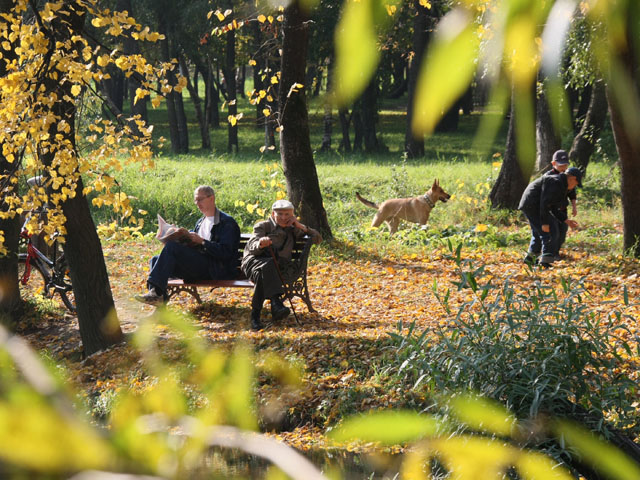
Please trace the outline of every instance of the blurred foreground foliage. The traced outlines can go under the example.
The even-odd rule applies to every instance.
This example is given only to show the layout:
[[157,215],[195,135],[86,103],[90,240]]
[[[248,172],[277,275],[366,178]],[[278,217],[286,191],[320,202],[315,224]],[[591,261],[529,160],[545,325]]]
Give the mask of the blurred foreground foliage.
[[[254,400],[255,379],[258,374],[268,376],[292,391],[300,387],[300,371],[272,353],[254,354],[246,344],[227,352],[211,348],[187,320],[160,308],[153,316],[142,319],[130,342],[137,348],[150,380],[143,390],[120,389],[115,395],[108,419],[102,425],[74,405],[67,380],[56,370],[45,365],[22,339],[0,329],[0,473],[5,478],[113,478],[116,473],[167,478],[229,478],[229,474],[211,461],[211,448],[233,448],[249,454],[265,458],[280,470],[268,470],[268,478],[322,479],[324,475],[299,453],[274,439],[256,432],[260,420]],[[354,440],[384,444],[411,444],[403,458],[400,478],[434,478],[447,471],[459,478],[498,478],[515,468],[522,479],[573,478],[554,458],[535,451],[521,448],[522,435],[537,424],[589,460],[596,461],[596,468],[615,479],[640,478],[640,468],[616,449],[584,430],[566,422],[549,418],[536,422],[518,422],[514,415],[498,404],[472,395],[453,395],[439,399],[451,415],[430,415],[409,411],[381,411],[345,420],[329,434],[337,444]],[[165,358],[158,344],[161,334],[169,329],[179,337],[181,362]],[[341,478],[340,472],[332,472],[332,478]]]

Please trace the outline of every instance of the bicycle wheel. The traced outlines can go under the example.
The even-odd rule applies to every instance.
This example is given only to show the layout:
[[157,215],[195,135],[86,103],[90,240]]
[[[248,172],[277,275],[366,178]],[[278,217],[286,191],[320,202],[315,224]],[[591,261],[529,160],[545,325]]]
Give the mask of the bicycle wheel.
[[54,268],[54,274],[53,289],[60,295],[61,299],[65,306],[70,312],[75,313],[76,309],[75,296],[73,291],[71,279],[69,275],[69,271],[63,254],[61,254]]
[[46,287],[49,283],[49,271],[40,265],[40,263],[33,259],[30,261],[31,267],[30,274],[25,284],[22,283],[26,269],[26,264],[27,254],[19,254],[18,263],[18,276],[20,287],[24,297],[29,297],[39,295],[49,298],[51,297],[51,291]]

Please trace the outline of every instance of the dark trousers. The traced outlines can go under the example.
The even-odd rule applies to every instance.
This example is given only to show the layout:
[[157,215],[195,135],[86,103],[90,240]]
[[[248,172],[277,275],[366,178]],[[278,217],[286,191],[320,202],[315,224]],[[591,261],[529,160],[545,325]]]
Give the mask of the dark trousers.
[[[543,263],[552,263],[555,255],[554,248],[554,237],[553,230],[557,230],[557,225],[554,229],[554,225],[550,225],[550,232],[543,232],[541,220],[539,216],[523,212],[529,222],[531,233],[531,237],[528,252],[529,254],[536,255],[542,254],[540,261]],[[552,223],[557,222],[553,219]]]
[[565,241],[569,226],[565,222],[561,222],[553,218],[551,227],[553,250],[554,255],[558,256],[561,248]]
[[[284,288],[281,281],[275,264],[272,258],[262,257],[246,257],[242,264],[242,269],[245,274],[254,284],[254,288],[252,302],[252,310],[259,312],[265,299],[269,299],[284,294]],[[280,269],[286,282],[288,280],[286,264],[279,265]]]
[[212,269],[210,258],[205,254],[196,249],[177,242],[167,242],[159,255],[152,257],[150,264],[151,268],[147,283],[165,293],[166,292],[167,284],[169,278],[182,278],[186,280],[194,280],[217,279],[211,272],[215,273],[215,269]]

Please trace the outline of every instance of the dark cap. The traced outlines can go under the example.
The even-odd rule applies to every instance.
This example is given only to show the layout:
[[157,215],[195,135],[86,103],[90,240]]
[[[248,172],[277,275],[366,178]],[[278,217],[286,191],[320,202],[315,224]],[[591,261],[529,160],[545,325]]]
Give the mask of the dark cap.
[[565,164],[569,164],[569,157],[566,151],[564,150],[557,150],[553,155],[552,160],[558,164],[565,165]]
[[583,174],[581,170],[576,167],[570,167],[565,171],[566,175],[570,175],[575,177],[577,179],[578,183],[578,187],[582,187],[582,180]]

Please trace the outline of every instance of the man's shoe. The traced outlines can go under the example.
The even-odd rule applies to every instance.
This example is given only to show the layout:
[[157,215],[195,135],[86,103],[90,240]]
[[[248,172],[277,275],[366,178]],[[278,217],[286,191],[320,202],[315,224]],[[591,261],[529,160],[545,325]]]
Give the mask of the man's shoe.
[[290,309],[283,304],[282,300],[278,297],[272,297],[271,300],[271,304],[272,320],[277,321],[285,318],[290,315]]
[[156,306],[164,303],[165,301],[164,296],[159,294],[152,287],[146,294],[138,295],[133,296],[138,301],[150,305]]
[[251,329],[255,331],[263,330],[263,326],[260,320],[260,317],[259,312],[257,315],[253,313],[251,315]]
[[554,260],[554,255],[548,254],[544,254],[539,258],[537,263],[540,268],[547,269],[551,267]]

